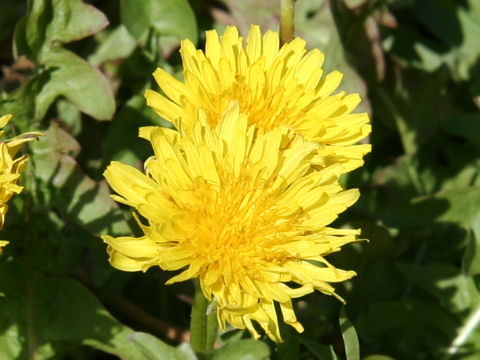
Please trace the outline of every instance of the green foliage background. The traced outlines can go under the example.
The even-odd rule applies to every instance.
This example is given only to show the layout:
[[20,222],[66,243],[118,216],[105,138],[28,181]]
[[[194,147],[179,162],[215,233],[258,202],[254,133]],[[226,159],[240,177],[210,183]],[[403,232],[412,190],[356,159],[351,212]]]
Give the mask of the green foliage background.
[[367,241],[351,245],[329,258],[336,266],[357,271],[358,277],[336,287],[348,303],[344,308],[334,299],[316,293],[297,301],[297,312],[307,331],[300,335],[283,327],[284,344],[273,344],[265,338],[255,343],[245,332],[233,330],[217,337],[219,348],[207,354],[195,354],[188,343],[184,343],[193,293],[193,284],[162,285],[170,275],[153,268],[145,274],[120,272],[110,267],[100,234],[138,234],[130,213],[113,202],[101,173],[112,159],[138,166],[151,154],[148,144],[136,136],[140,125],[169,125],[146,107],[143,90],[156,87],[151,74],[158,65],[182,78],[178,40],[188,37],[203,47],[205,30],[235,23],[245,35],[251,23],[260,24],[263,30],[278,29],[279,3],[272,0],[130,0],[112,1],[48,0],[0,0],[0,114],[12,113],[15,117],[7,135],[40,129],[46,136],[24,149],[31,157],[23,178],[24,192],[12,200],[2,238],[11,241],[0,256],[0,359],[216,359],[345,359],[349,360],[434,359],[478,359],[480,355],[480,11],[479,0],[297,0],[296,33],[306,39],[310,48],[319,47],[326,55],[326,70],[340,69],[345,75],[341,89],[362,94],[361,110],[371,113],[373,128],[370,140],[374,148],[363,167],[342,178],[346,187],[359,187],[363,197],[335,224],[361,227]]

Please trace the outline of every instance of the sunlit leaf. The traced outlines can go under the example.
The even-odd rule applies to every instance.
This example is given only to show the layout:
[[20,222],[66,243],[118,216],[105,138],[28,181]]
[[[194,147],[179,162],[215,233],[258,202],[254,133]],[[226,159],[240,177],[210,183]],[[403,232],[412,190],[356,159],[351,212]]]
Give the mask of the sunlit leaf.
[[266,358],[270,355],[270,350],[268,346],[264,343],[260,341],[250,340],[240,340],[220,348],[215,351],[213,355],[212,360],[262,360]]
[[88,63],[71,52],[60,48],[56,48],[51,50],[46,58],[46,67],[52,70],[50,80],[46,86],[42,91],[49,98],[60,95],[64,96],[76,106],[81,111],[99,120],[107,120],[111,118],[115,110],[115,103],[111,89],[103,75]]
[[159,339],[147,333],[136,332],[129,335],[128,340],[130,342],[144,355],[146,360],[195,360],[197,359],[191,347],[189,353],[184,347],[180,348],[175,348],[165,343]]
[[121,0],[121,12],[122,20],[127,29],[137,40],[145,36],[149,29],[152,28],[162,35],[174,35],[180,40],[187,38],[196,43],[197,39],[197,30],[195,17],[187,0],[147,0],[143,1],[129,0]]
[[450,308],[454,311],[464,311],[480,301],[479,295],[473,278],[465,276],[460,270],[448,264],[425,264],[421,265],[411,264],[399,264],[398,267],[403,274],[412,282],[438,299],[440,303]]
[[463,260],[463,266],[464,272],[468,275],[478,275],[480,272],[480,221],[476,220],[472,225],[472,228],[469,233],[467,245],[464,255]]
[[28,13],[17,25],[15,33],[15,43],[16,57],[24,54],[33,60],[43,63],[51,48],[59,43],[66,43],[84,38],[96,33],[108,25],[108,21],[104,14],[94,7],[79,0],[33,0],[29,2],[29,9]]
[[345,307],[341,307],[339,318],[340,327],[342,335],[344,342],[346,356],[347,360],[360,360],[360,350],[358,337],[355,329],[350,321],[347,316],[345,311]]
[[386,223],[396,224],[393,226],[418,226],[428,224],[434,222],[440,222],[466,224],[471,224],[478,216],[480,209],[478,206],[480,199],[480,187],[470,187],[468,188],[460,189],[428,196],[412,199],[409,204],[398,204],[385,211],[382,217]]
[[114,30],[108,33],[108,35],[101,41],[99,46],[93,54],[87,59],[92,65],[97,66],[107,61],[128,57],[132,53],[136,46],[135,40],[127,30],[125,26],[121,25]]

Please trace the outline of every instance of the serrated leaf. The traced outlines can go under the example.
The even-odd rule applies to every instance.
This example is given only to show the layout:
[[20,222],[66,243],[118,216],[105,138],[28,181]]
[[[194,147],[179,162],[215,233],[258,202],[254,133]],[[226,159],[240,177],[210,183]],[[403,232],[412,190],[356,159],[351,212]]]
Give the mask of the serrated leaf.
[[453,79],[457,81],[469,80],[473,74],[478,72],[477,61],[480,51],[478,39],[480,35],[480,24],[476,7],[458,2],[447,0],[426,0],[420,1],[404,2],[408,11],[403,10],[407,15],[395,30],[391,32],[391,36],[385,44],[387,50],[410,65],[429,72],[436,71],[443,63],[451,69]]
[[51,70],[51,77],[49,82],[45,86],[39,96],[49,99],[53,99],[58,96],[64,96],[76,106],[81,111],[89,115],[98,120],[106,120],[111,119],[115,111],[115,102],[111,88],[105,78],[100,72],[85,61],[70,51],[60,48],[56,48],[51,50],[46,58],[46,67]]
[[473,305],[478,303],[480,299],[473,278],[465,276],[459,269],[449,264],[426,264],[422,265],[410,264],[398,264],[399,270],[412,282],[424,290],[437,298],[440,303],[452,310],[458,312],[467,310]]
[[16,57],[25,54],[31,59],[44,64],[45,57],[55,43],[66,43],[84,38],[96,33],[108,25],[108,20],[103,13],[91,5],[87,4],[80,0],[32,0],[29,5],[29,9],[28,13],[17,25],[15,32],[15,51]]
[[478,217],[480,213],[480,209],[478,205],[480,202],[480,187],[466,187],[468,188],[459,189],[427,196],[420,197],[412,199],[408,204],[396,204],[382,212],[381,217],[386,224],[395,227],[406,227],[419,226],[438,222],[464,224],[468,225],[473,223]]
[[140,2],[136,0],[121,0],[121,15],[123,23],[131,34],[138,40],[145,36],[149,29],[153,28],[161,35],[172,35],[176,37],[180,40],[187,38],[196,44],[197,40],[197,29],[195,16],[187,0],[145,0]]
[[227,345],[216,350],[213,355],[212,360],[262,360],[267,358],[270,354],[270,349],[264,342],[249,339],[247,340],[240,340]]
[[339,322],[342,335],[344,342],[346,357],[347,360],[360,360],[360,350],[358,337],[355,329],[350,321],[347,316],[345,311],[345,307],[342,306],[340,311],[339,318]]

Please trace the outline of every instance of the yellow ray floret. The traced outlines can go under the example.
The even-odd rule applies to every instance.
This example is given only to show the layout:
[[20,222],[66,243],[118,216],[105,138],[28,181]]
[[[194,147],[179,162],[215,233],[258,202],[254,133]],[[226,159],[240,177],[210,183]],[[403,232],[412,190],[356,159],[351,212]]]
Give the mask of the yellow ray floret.
[[148,104],[161,116],[178,126],[180,118],[187,131],[191,130],[196,119],[197,109],[204,109],[209,124],[215,128],[232,99],[238,101],[242,113],[248,115],[249,123],[267,131],[284,124],[302,135],[309,141],[317,142],[322,145],[316,165],[344,164],[343,172],[348,172],[362,165],[364,155],[370,151],[370,144],[356,144],[371,132],[367,113],[352,113],[361,100],[358,94],[347,95],[344,91],[334,94],[342,79],[342,74],[336,70],[323,77],[322,65],[325,56],[317,49],[307,52],[304,39],[297,38],[279,48],[279,34],[269,30],[262,38],[259,26],[251,26],[245,47],[236,27],[228,27],[221,39],[215,30],[207,31],[205,52],[196,49],[190,40],[184,40],[181,45],[185,82],[179,81],[159,67],[153,74],[164,95],[148,89],[145,94]]
[[257,131],[256,124],[250,125],[246,116],[240,112],[238,102],[232,102],[213,129],[208,123],[208,114],[200,110],[188,136],[182,122],[178,122],[178,131],[158,127],[142,128],[139,134],[151,142],[155,154],[145,162],[145,173],[118,162],[112,162],[105,172],[106,179],[116,193],[114,199],[135,208],[147,223],[143,223],[135,216],[145,235],[139,238],[102,236],[107,245],[111,263],[116,268],[127,271],[144,271],[155,264],[166,270],[183,270],[169,280],[169,284],[198,277],[204,294],[209,299],[216,299],[218,306],[218,321],[224,330],[228,322],[236,328],[246,328],[257,338],[256,322],[272,340],[281,341],[275,305],[279,306],[285,322],[300,332],[304,329],[296,319],[291,300],[317,290],[338,297],[330,283],[345,281],[356,273],[335,268],[325,260],[325,256],[340,249],[344,244],[354,241],[359,230],[336,229],[327,227],[337,216],[356,201],[359,194],[356,189],[343,191],[337,182],[342,170],[342,165],[332,165],[318,171],[311,166],[319,145],[305,140],[286,127],[278,127],[266,132]]
[[[2,140],[0,143],[0,230],[4,229],[3,228],[6,214],[8,210],[8,202],[14,194],[20,193],[23,189],[18,183],[20,176],[20,174],[24,168],[28,158],[25,154],[15,159],[16,154],[24,143],[35,139],[42,134],[35,132],[29,132],[10,139]],[[6,126],[12,117],[12,115],[8,114],[0,117],[0,129]],[[0,248],[9,242],[6,241],[0,241]],[[0,130],[0,137],[4,134],[4,130]]]

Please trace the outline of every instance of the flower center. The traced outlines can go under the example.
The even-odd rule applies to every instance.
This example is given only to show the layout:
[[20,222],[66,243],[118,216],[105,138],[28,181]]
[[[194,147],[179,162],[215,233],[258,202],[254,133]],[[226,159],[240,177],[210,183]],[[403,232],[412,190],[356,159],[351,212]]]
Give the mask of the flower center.
[[275,191],[270,191],[271,185],[268,180],[252,179],[246,166],[238,177],[228,172],[219,172],[221,184],[220,188],[202,181],[197,181],[192,190],[198,200],[197,204],[186,209],[194,219],[195,228],[189,236],[189,240],[196,251],[196,257],[204,263],[207,268],[216,269],[220,275],[229,277],[238,274],[246,274],[252,278],[258,277],[257,271],[266,263],[279,265],[288,259],[293,257],[280,247],[294,235],[292,229],[298,228],[298,216],[294,215],[290,216],[281,215],[276,199]]
[[302,99],[303,90],[297,88],[291,89],[283,86],[273,87],[266,84],[258,85],[256,90],[252,90],[252,87],[246,83],[244,77],[237,75],[236,79],[231,86],[218,93],[212,93],[208,95],[211,100],[213,105],[211,109],[207,114],[209,123],[214,128],[221,119],[222,113],[228,106],[231,101],[235,100],[239,102],[240,112],[249,116],[249,125],[254,124],[265,131],[269,131],[282,125],[288,125],[294,128],[300,127],[301,122],[305,119],[305,113],[301,106],[298,106],[298,101]]

